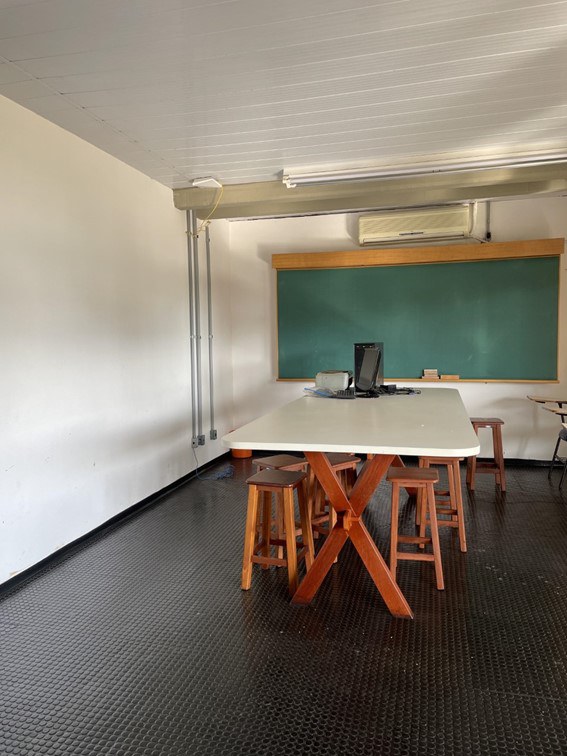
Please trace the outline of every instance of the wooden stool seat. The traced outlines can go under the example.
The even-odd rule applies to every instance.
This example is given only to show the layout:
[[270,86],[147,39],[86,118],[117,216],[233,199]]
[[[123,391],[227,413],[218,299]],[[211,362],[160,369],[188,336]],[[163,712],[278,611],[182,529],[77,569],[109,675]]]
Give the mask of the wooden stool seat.
[[434,483],[439,481],[438,471],[434,470],[430,470],[411,467],[390,467],[387,474],[387,480],[392,483],[396,482],[401,487],[409,486],[415,488],[424,488],[429,482]]
[[502,419],[494,417],[488,418],[482,418],[477,417],[473,418],[470,418],[471,423],[479,427],[491,427],[497,425],[502,425],[505,423]]
[[[434,489],[437,515],[438,515],[438,527],[449,527],[458,529],[460,551],[467,552],[460,470],[460,463],[463,458],[449,458],[428,456],[419,458],[419,467],[425,469],[429,468],[433,465],[446,467],[448,490]],[[420,507],[416,507],[416,521],[419,526]]]
[[287,454],[280,454],[267,457],[255,459],[253,461],[254,466],[258,467],[259,471],[266,468],[280,470],[306,470],[308,464],[306,459],[303,457],[298,457]]
[[[246,522],[241,586],[243,590],[248,590],[251,585],[253,563],[260,564],[266,568],[270,566],[287,566],[289,591],[292,596],[297,589],[298,581],[297,565],[299,559],[304,558],[307,570],[312,565],[314,556],[313,539],[304,484],[307,476],[306,472],[266,468],[254,474],[246,481],[249,487],[248,504]],[[272,522],[272,494],[275,494],[276,507],[283,510],[284,537],[273,537],[271,530]],[[302,541],[298,548],[294,510],[294,493],[297,489],[301,525]],[[272,546],[285,547],[285,556],[271,557],[270,550]],[[262,515],[259,538],[257,524],[260,499],[262,496]]]
[[306,477],[306,473],[299,471],[290,471],[278,469],[267,468],[259,471],[251,476],[246,480],[246,484],[256,486],[260,488],[296,488]]
[[496,483],[504,493],[506,485],[503,449],[501,428],[504,423],[499,417],[483,418],[475,417],[470,419],[477,436],[480,428],[489,428],[492,430],[493,450],[493,459],[478,461],[476,456],[468,458],[467,465],[467,475],[466,482],[471,491],[474,491],[475,485],[475,473],[485,473],[494,474]]
[[[282,453],[252,460],[253,464],[259,470],[270,469],[294,471],[307,471],[308,467],[308,463],[304,456],[299,457],[289,454]],[[281,567],[284,564],[283,559],[284,552],[283,545],[284,533],[283,506],[276,506],[277,530],[277,540],[281,541],[277,549],[277,555],[281,562]],[[296,524],[296,534],[301,534],[301,529],[300,524]],[[258,526],[260,529],[260,511],[258,511]],[[310,498],[309,490],[305,495]],[[306,480],[305,484],[307,487],[308,483]]]
[[[392,484],[390,556],[390,570],[395,581],[398,561],[404,560],[417,561],[429,561],[434,563],[437,589],[443,591],[444,585],[434,489],[434,484],[440,480],[437,470],[429,468],[390,467],[386,477]],[[399,494],[402,487],[410,487],[417,490],[421,508],[419,530],[419,536],[403,535],[399,533]],[[421,551],[416,553],[399,551],[398,547],[399,543],[417,545],[422,549],[429,543],[432,547],[432,554]],[[431,537],[426,537],[426,526],[430,527]],[[419,495],[422,490],[425,494],[424,498]],[[429,513],[429,520],[426,516],[426,507]]]
[[342,469],[348,469],[353,466],[355,467],[361,461],[360,458],[348,453],[331,452],[326,455],[331,465],[335,471]]

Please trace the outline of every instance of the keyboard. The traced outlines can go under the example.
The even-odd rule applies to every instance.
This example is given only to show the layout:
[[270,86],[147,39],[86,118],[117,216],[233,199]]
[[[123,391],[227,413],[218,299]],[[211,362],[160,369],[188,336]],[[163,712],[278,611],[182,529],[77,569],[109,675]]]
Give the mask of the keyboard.
[[327,398],[346,399],[352,399],[356,398],[355,393],[353,389],[334,390],[324,387],[317,387],[313,388],[305,388],[304,390],[309,394]]
[[337,390],[333,392],[333,397],[341,399],[355,399],[355,391],[351,388],[347,389]]

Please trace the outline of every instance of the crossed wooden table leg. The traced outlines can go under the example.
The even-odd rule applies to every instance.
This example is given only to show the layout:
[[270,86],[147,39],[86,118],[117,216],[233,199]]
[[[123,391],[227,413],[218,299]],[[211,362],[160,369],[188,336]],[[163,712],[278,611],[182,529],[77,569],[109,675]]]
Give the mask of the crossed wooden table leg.
[[361,517],[373,494],[391,464],[402,464],[398,457],[391,455],[377,455],[367,460],[350,494],[349,498],[332,468],[325,454],[321,452],[305,452],[305,456],[327,495],[331,504],[337,513],[337,521],[292,599],[292,603],[304,605],[311,602],[338,554],[349,538],[352,542],[392,615],[401,618],[413,618],[413,614],[397,583],[393,578],[383,558],[362,521]]

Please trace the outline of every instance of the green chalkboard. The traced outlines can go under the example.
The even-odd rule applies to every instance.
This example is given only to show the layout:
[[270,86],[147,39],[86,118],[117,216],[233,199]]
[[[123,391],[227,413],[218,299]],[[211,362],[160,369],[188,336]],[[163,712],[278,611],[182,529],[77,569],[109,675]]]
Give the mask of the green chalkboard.
[[528,380],[557,380],[559,257],[542,257],[504,260],[358,268],[300,270],[279,270],[277,276],[279,379],[312,379],[320,370],[353,369],[353,343],[368,341],[384,342],[384,365],[386,378],[420,378],[424,368],[437,368],[440,373],[460,375],[461,379]]

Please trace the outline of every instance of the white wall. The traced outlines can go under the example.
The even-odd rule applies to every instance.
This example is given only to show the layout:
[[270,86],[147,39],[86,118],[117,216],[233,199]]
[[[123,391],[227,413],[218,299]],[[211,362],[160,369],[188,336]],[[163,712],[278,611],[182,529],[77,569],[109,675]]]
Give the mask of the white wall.
[[[185,215],[174,208],[171,191],[95,148],[6,99],[0,99],[0,339],[2,360],[0,374],[0,583],[195,468],[191,444],[187,262]],[[219,385],[217,423],[220,437],[232,423],[231,391],[229,285],[227,278],[228,223],[217,223],[213,237],[215,288],[215,341],[218,349],[217,367],[229,379]],[[210,443],[206,425],[207,445],[198,449],[199,465],[225,452],[219,442]]]
[[[356,220],[355,215],[332,215],[334,216],[231,222],[230,242],[233,271],[233,344],[235,423],[239,426],[266,411],[272,406],[290,401],[302,394],[303,383],[276,382],[276,307],[275,274],[271,267],[271,256],[275,253],[355,250]],[[549,459],[559,428],[559,420],[527,400],[528,393],[551,394],[567,393],[567,330],[564,326],[560,331],[560,384],[478,383],[443,384],[458,387],[471,416],[499,416],[505,421],[504,436],[505,455],[511,458],[530,459]],[[519,240],[567,236],[567,197],[500,202],[492,204],[492,241]],[[561,304],[560,325],[567,323],[566,260],[563,254],[561,261]],[[484,436],[481,440],[481,454],[489,454],[491,444]]]

